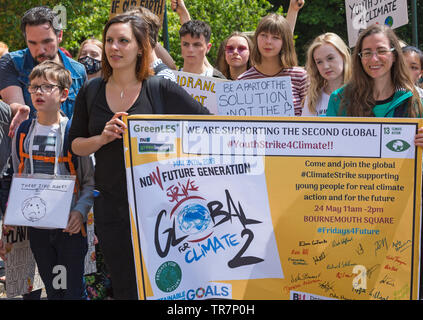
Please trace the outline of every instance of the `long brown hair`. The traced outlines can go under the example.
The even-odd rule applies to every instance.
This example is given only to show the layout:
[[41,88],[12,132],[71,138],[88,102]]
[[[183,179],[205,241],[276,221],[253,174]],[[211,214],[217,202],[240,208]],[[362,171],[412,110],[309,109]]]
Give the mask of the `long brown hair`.
[[103,74],[103,78],[107,81],[112,74],[113,70],[108,61],[105,53],[106,41],[106,35],[110,26],[116,23],[122,23],[129,24],[136,39],[138,46],[141,50],[141,54],[137,58],[135,69],[135,73],[138,80],[142,81],[154,73],[150,67],[151,48],[148,31],[148,26],[144,20],[135,15],[122,14],[112,17],[107,23],[104,28],[103,33],[102,65]]
[[266,32],[280,36],[282,40],[282,48],[280,54],[280,60],[282,68],[289,68],[298,65],[298,62],[293,39],[292,31],[290,26],[287,20],[282,16],[275,13],[271,13],[261,19],[255,31],[254,38],[254,45],[252,53],[252,57],[254,64],[261,64],[261,55],[258,48],[258,44],[257,40],[258,36],[261,32]]
[[393,54],[395,55],[395,59],[391,68],[391,78],[396,90],[405,90],[413,93],[407,108],[407,113],[408,117],[416,117],[423,114],[422,105],[420,99],[409,74],[404,58],[399,41],[393,30],[387,26],[378,24],[373,24],[361,32],[352,55],[352,78],[345,88],[343,96],[341,98],[340,113],[345,112],[346,116],[365,117],[374,117],[373,108],[376,102],[373,96],[374,82],[372,78],[366,73],[362,65],[361,59],[359,55],[362,49],[362,45],[365,38],[371,35],[381,33],[387,37],[390,43],[391,48],[394,48]]

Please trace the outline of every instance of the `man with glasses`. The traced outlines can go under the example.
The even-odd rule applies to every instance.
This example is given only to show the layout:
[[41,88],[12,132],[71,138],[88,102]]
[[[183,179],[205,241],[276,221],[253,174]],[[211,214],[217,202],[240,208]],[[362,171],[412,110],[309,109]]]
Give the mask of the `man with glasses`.
[[[69,98],[61,106],[61,110],[65,113],[68,118],[72,117],[75,99],[79,90],[86,78],[86,73],[83,65],[69,58],[59,49],[59,45],[62,40],[63,35],[63,31],[55,12],[47,7],[34,7],[26,12],[21,21],[21,28],[27,45],[26,49],[20,50],[7,54],[0,59],[0,95],[4,101],[13,108],[20,108],[25,105],[30,107],[30,118],[34,118],[36,112],[32,104],[29,93],[27,89],[28,82],[28,77],[33,68],[40,63],[46,60],[52,60],[62,65],[71,72],[72,80],[72,85],[69,92]],[[12,122],[10,130],[12,134],[17,126],[14,120]]]

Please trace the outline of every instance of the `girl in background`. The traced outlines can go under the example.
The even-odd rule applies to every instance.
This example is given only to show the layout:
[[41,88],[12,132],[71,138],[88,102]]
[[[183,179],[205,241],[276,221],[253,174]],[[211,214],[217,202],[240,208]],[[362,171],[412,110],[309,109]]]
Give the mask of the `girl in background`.
[[308,87],[308,81],[307,72],[302,68],[298,67],[297,56],[295,50],[291,26],[285,18],[277,14],[273,13],[262,18],[258,25],[254,35],[254,45],[252,53],[252,59],[254,62],[254,66],[238,77],[238,80],[243,80],[287,76],[291,77],[292,90],[295,116],[300,116],[302,109],[302,100],[305,98]]
[[89,80],[93,78],[101,76],[101,62],[103,45],[102,42],[94,38],[90,38],[82,42],[80,48],[77,58],[78,62],[84,65],[87,73],[87,79]]
[[402,48],[406,63],[408,67],[412,78],[421,97],[423,98],[422,80],[423,76],[423,55],[422,51],[417,48],[413,46],[406,46]]
[[310,86],[307,93],[302,111],[302,116],[317,116],[326,115],[330,94],[334,91],[339,88],[351,78],[351,60],[349,48],[339,36],[333,33],[325,33],[315,38],[309,47],[307,53],[306,70],[310,78]]
[[236,80],[238,77],[240,75],[246,71],[251,68],[252,64],[251,65],[250,53],[253,47],[252,42],[248,36],[240,32],[234,32],[222,42],[219,48],[216,68],[228,79],[232,80]]

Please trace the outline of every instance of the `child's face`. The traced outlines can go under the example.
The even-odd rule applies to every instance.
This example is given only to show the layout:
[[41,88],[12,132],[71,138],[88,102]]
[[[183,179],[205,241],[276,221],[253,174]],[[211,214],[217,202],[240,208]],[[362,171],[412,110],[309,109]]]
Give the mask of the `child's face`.
[[55,80],[51,79],[47,79],[43,77],[36,77],[31,81],[28,89],[31,95],[32,102],[37,112],[46,113],[58,112],[60,108],[61,103],[67,99],[69,89],[64,88],[60,88]]
[[267,58],[271,58],[277,56],[278,56],[281,51],[283,43],[282,39],[279,35],[264,31],[259,33],[257,37],[257,41],[258,49],[262,57]]
[[247,40],[245,38],[238,36],[234,36],[227,40],[225,51],[225,59],[229,66],[234,67],[246,67],[248,63],[249,55],[249,49]]
[[342,56],[335,47],[330,44],[323,44],[314,50],[313,54],[313,58],[319,72],[322,77],[329,82],[332,81],[342,79],[343,77],[344,62]]
[[423,72],[422,67],[419,56],[416,52],[411,51],[404,54],[405,61],[409,69],[410,73],[411,76],[414,83],[417,83],[419,78],[422,76]]

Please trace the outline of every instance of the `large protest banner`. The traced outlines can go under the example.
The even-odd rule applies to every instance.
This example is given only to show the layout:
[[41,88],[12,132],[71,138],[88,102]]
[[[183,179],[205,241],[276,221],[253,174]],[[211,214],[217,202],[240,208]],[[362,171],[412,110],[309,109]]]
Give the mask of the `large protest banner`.
[[345,5],[349,46],[354,47],[357,41],[360,31],[375,23],[387,25],[394,29],[404,25],[408,24],[407,0],[391,0],[387,1],[379,0],[345,0]]
[[111,18],[118,14],[125,12],[135,7],[144,7],[148,9],[158,16],[163,24],[163,20],[165,8],[165,0],[111,0],[111,7],[110,11],[109,18]]
[[195,99],[199,102],[205,107],[213,114],[218,114],[218,111],[216,97],[216,86],[220,83],[229,81],[222,79],[213,77],[199,76],[201,75],[185,72],[172,70],[176,77],[177,83],[183,88]]
[[421,178],[421,150],[415,147],[413,141],[416,130],[423,123],[418,119],[338,118],[292,118],[199,116],[161,116],[147,115],[124,118],[129,127],[124,139],[132,235],[140,299],[353,299],[366,300],[417,299],[419,273]]

